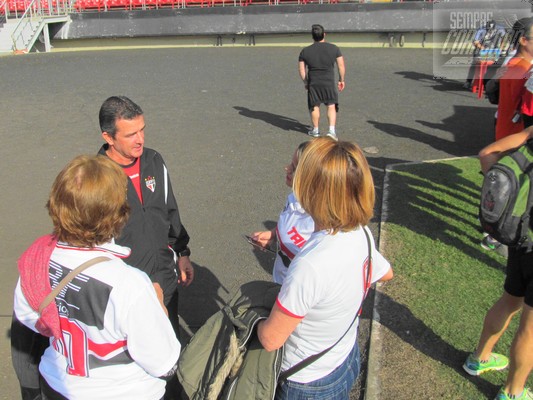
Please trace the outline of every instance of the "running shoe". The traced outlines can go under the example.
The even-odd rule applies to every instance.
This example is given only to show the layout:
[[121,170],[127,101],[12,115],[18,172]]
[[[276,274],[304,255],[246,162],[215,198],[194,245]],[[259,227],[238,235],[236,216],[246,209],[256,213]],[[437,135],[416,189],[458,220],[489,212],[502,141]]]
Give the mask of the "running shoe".
[[470,375],[477,376],[485,372],[495,370],[500,370],[504,369],[508,366],[509,362],[508,358],[502,355],[495,353],[491,353],[490,357],[486,362],[482,362],[474,357],[471,353],[463,365],[464,370]]
[[499,247],[503,245],[495,239],[490,236],[491,235],[486,234],[482,240],[480,244],[484,249],[489,250],[495,250],[499,248]]
[[505,392],[503,388],[501,388],[498,394],[495,398],[495,400],[512,400],[510,399],[519,400],[533,400],[533,394],[528,388],[524,388],[524,390],[520,396],[511,397],[506,393]]
[[312,130],[309,130],[307,134],[310,136],[314,137],[317,138],[315,137],[320,137],[320,133],[316,131]]
[[338,140],[337,136],[335,132],[331,132],[331,131],[326,134],[326,136],[327,136],[336,141],[338,141]]

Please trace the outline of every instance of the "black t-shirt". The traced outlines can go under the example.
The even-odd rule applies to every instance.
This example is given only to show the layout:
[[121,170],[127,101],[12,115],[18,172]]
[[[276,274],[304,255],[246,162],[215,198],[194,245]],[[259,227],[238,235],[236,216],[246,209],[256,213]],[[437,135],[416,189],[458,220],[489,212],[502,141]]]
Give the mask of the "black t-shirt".
[[303,61],[306,65],[308,69],[308,82],[310,85],[318,83],[335,83],[335,77],[334,68],[337,58],[342,56],[340,49],[336,45],[326,42],[316,42],[302,50],[299,56],[299,61]]

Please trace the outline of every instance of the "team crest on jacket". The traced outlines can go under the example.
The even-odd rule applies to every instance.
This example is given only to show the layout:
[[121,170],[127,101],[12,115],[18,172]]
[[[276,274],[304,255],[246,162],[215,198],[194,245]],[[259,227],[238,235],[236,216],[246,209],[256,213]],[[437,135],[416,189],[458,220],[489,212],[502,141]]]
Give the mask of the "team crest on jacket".
[[153,192],[155,191],[156,183],[155,178],[153,177],[149,176],[145,178],[145,182],[146,186],[149,190]]

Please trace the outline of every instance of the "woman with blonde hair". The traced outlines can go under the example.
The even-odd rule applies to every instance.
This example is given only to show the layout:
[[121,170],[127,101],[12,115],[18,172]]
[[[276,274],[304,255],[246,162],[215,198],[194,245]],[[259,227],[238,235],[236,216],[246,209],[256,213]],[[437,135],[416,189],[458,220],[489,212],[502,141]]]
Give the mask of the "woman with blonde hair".
[[[129,215],[129,207],[126,199],[127,177],[117,164],[103,156],[79,156],[73,160],[59,173],[52,187],[47,206],[54,227],[53,234],[40,237],[24,252],[18,262],[20,277],[15,290],[14,307],[16,318],[29,328],[50,338],[50,345],[45,351],[39,366],[43,399],[162,399],[165,391],[165,379],[173,376],[180,351],[180,345],[153,286],[145,273],[124,263],[122,259],[129,255],[130,249],[115,244],[113,238],[119,234]],[[58,289],[79,266],[78,273],[60,292],[53,293],[51,288]]]
[[390,265],[376,249],[370,233],[366,227],[372,216],[375,196],[372,177],[366,160],[358,146],[348,142],[337,142],[329,138],[319,138],[312,141],[301,156],[294,179],[293,189],[296,197],[315,222],[315,230],[299,254],[293,259],[269,318],[258,325],[258,337],[265,349],[271,351],[284,346],[282,371],[286,371],[300,362],[326,349],[331,348],[323,356],[283,380],[278,387],[276,400],[313,398],[348,399],[350,390],[359,372],[359,352],[357,344],[357,325],[356,316],[371,282],[390,280],[393,275]]

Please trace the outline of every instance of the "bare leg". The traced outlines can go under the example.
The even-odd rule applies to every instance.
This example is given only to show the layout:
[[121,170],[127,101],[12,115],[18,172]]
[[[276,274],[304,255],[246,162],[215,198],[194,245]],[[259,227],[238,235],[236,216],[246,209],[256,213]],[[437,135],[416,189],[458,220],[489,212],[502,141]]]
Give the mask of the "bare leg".
[[510,352],[510,362],[507,380],[504,389],[506,393],[519,395],[523,392],[526,381],[533,367],[533,307],[524,304],[522,311],[520,325],[513,341]]
[[522,308],[523,302],[523,297],[514,297],[505,292],[487,313],[485,317],[482,333],[481,333],[477,348],[474,355],[481,360],[487,360],[492,352],[493,348],[507,328],[513,316]]
[[320,111],[319,106],[314,106],[310,113],[311,117],[312,125],[313,125],[313,129],[318,130],[319,124],[320,115]]
[[327,105],[327,114],[329,125],[335,127],[336,125],[336,108],[335,104],[329,104],[331,105]]

